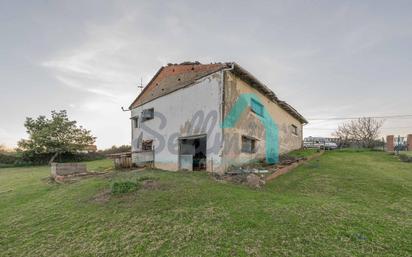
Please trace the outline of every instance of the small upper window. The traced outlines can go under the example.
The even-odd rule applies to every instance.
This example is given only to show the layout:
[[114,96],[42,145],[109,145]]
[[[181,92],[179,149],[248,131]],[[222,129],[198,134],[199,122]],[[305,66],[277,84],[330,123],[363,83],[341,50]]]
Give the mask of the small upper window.
[[263,116],[263,105],[257,101],[253,99],[251,101],[251,110],[255,113],[260,116]]
[[145,120],[150,120],[154,118],[154,108],[149,108],[151,109],[146,109],[142,111],[142,122],[147,121]]
[[148,151],[152,150],[153,142],[153,140],[144,140],[142,143],[142,150],[144,151]]
[[256,150],[256,140],[252,138],[244,136],[242,136],[242,147],[241,151],[247,153],[254,153]]
[[298,130],[297,126],[293,125],[292,126],[292,132],[294,135],[298,135]]

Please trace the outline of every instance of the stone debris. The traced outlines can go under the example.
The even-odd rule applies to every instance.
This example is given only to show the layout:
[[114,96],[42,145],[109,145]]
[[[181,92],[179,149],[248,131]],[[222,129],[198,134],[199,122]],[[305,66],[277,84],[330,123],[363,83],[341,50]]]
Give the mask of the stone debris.
[[237,184],[243,184],[253,188],[259,188],[265,185],[265,175],[261,174],[257,174],[249,172],[243,172],[241,173],[234,173],[228,174],[228,173],[221,175],[214,173],[212,174],[216,180],[221,181],[226,181]]
[[250,174],[246,177],[247,181],[247,185],[250,187],[257,188],[259,188],[265,185],[265,180],[262,178],[254,174]]

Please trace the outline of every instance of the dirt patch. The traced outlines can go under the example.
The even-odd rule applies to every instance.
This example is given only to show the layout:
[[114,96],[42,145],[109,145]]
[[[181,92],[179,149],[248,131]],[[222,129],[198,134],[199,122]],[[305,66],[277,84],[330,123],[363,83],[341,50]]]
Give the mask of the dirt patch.
[[94,202],[99,203],[105,203],[109,201],[111,196],[111,192],[110,189],[105,189],[107,190],[104,190],[95,195],[91,200]]
[[161,189],[161,185],[158,181],[154,180],[144,180],[142,184],[142,188],[146,190],[156,190]]
[[217,173],[212,174],[213,178],[218,181],[227,181],[231,183],[237,184],[241,184],[246,185],[252,188],[258,188],[262,187],[265,183],[265,176],[262,174],[257,174],[246,172],[242,172],[240,173],[227,173],[222,175],[216,174]]

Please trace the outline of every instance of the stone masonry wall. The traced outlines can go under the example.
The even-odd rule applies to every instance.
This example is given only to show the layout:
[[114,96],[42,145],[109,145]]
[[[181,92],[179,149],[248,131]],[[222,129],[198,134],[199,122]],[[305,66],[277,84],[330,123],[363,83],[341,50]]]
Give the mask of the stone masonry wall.
[[52,163],[51,168],[51,173],[52,177],[61,176],[73,175],[78,174],[87,173],[87,171],[86,164],[82,163]]

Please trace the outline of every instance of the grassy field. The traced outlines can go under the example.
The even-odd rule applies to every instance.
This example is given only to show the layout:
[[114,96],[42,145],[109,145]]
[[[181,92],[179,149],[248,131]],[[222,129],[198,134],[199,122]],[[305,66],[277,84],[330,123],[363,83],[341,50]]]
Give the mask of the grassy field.
[[412,157],[412,151],[403,151],[399,153],[404,154],[405,154],[411,157]]
[[[0,256],[233,256],[412,256],[412,164],[401,162],[394,157],[381,152],[371,152],[329,151],[322,156],[267,184],[265,188],[256,191],[245,186],[216,181],[204,173],[188,173],[155,171],[115,173],[110,176],[90,178],[75,183],[61,185],[48,183],[49,167],[0,169]],[[155,188],[143,188],[127,195],[111,196],[106,193],[113,181],[140,176],[149,176],[157,179]],[[107,160],[87,163],[94,169],[103,169],[111,165]]]
[[301,150],[296,150],[291,152],[287,154],[288,156],[301,158],[304,157],[308,157],[314,154],[320,150],[316,149],[299,149]]

